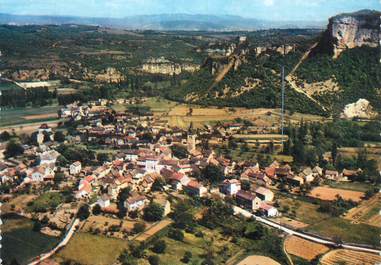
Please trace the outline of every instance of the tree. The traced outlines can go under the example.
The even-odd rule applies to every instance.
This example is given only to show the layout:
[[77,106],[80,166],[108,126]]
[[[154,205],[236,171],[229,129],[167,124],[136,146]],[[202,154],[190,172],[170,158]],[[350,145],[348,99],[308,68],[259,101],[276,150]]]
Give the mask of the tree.
[[7,131],[5,131],[1,133],[0,136],[0,142],[4,142],[10,140],[11,136]]
[[182,230],[174,228],[171,228],[168,233],[168,237],[169,237],[175,240],[179,241],[183,241],[184,239],[184,232],[183,234]]
[[245,229],[244,236],[245,234],[245,237],[255,240],[257,240],[261,239],[264,235],[264,229],[262,225],[256,222],[251,222],[249,223],[248,223]]
[[65,176],[63,172],[58,171],[58,172],[55,173],[54,178],[54,182],[57,184],[63,181],[64,180],[64,176]]
[[163,188],[165,184],[162,178],[156,178],[153,184],[152,183],[151,191],[163,191]]
[[248,191],[252,188],[251,187],[250,181],[246,180],[242,180],[241,183],[242,190]]
[[22,155],[24,153],[24,149],[21,144],[13,140],[12,140],[7,144],[6,148],[5,153],[4,152],[6,158],[13,157],[20,155]]
[[121,263],[123,265],[136,265],[137,263],[136,258],[135,258],[129,254],[127,250],[125,250],[119,257],[118,259]]
[[54,136],[54,140],[61,143],[65,141],[65,136],[62,131],[59,131],[55,132]]
[[98,204],[97,204],[93,207],[92,212],[94,215],[99,215],[101,212],[101,206]]
[[157,241],[153,244],[152,251],[156,253],[160,254],[165,252],[167,246],[165,241],[163,240],[159,240]]
[[84,220],[88,218],[90,214],[89,207],[89,205],[85,204],[86,205],[82,205],[79,209],[77,213],[77,217],[81,220],[83,221]]
[[164,211],[163,207],[156,203],[152,202],[144,209],[143,217],[145,221],[153,222],[161,220],[163,217]]
[[149,256],[148,260],[150,264],[151,265],[159,265],[160,261],[159,257],[156,255],[152,255],[150,256]]
[[206,180],[207,180],[211,183],[216,183],[220,182],[224,179],[224,175],[222,170],[220,167],[210,164],[209,163],[201,172],[201,177]]
[[191,259],[192,257],[192,253],[189,251],[185,251],[183,258],[180,260],[184,263],[188,263]]
[[336,159],[338,152],[337,147],[338,149],[337,144],[335,141],[332,145],[331,154],[333,162],[336,163]]
[[110,155],[111,154],[105,153],[99,153],[97,156],[97,160],[102,163],[106,162],[111,160]]
[[136,233],[140,233],[144,231],[146,226],[144,222],[138,222],[134,224],[133,228],[133,232]]

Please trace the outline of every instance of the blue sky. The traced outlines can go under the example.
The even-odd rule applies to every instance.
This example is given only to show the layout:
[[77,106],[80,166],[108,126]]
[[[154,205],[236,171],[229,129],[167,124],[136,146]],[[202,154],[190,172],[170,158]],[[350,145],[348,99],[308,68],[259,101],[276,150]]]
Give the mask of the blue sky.
[[66,15],[96,17],[122,17],[134,15],[174,13],[201,14],[209,14],[220,15],[224,14],[235,15],[252,18],[275,20],[325,20],[329,17],[339,13],[353,11],[361,9],[374,9],[381,10],[381,0],[0,0],[0,13],[39,15]]

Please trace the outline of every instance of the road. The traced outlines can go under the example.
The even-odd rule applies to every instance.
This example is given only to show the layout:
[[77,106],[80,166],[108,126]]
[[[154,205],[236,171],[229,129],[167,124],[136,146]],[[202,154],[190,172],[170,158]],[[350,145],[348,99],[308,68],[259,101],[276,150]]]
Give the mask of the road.
[[253,217],[256,221],[260,222],[277,229],[281,230],[286,233],[290,235],[294,235],[310,241],[326,245],[348,249],[358,251],[368,252],[370,253],[381,254],[380,250],[374,248],[357,246],[350,244],[338,244],[333,241],[329,239],[325,239],[321,237],[313,236],[302,232],[296,231],[263,217],[257,216],[246,210],[236,206],[232,206],[235,214],[240,214],[246,217]]
[[56,253],[59,249],[65,246],[69,241],[73,235],[76,229],[76,227],[79,223],[81,221],[77,218],[73,220],[69,229],[64,237],[61,241],[55,248],[50,251],[46,253],[44,253],[37,257],[33,262],[29,263],[29,265],[35,265],[40,264],[40,262],[50,257]]

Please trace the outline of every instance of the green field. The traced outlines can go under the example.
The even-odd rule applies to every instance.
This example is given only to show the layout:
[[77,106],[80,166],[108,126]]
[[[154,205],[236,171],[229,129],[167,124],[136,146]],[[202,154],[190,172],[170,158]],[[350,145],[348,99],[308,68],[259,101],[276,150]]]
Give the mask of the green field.
[[318,211],[319,206],[315,204],[305,201],[287,197],[279,194],[277,194],[276,197],[279,198],[279,203],[281,211],[288,207],[289,209],[284,215],[291,218],[302,222],[308,224],[312,225],[327,219],[331,217],[328,214],[322,213]]
[[36,122],[53,121],[58,119],[58,114],[56,117],[42,118],[36,117],[35,119],[32,117],[26,120],[25,116],[42,115],[49,114],[56,114],[60,107],[57,105],[53,106],[37,107],[26,108],[6,109],[1,111],[0,116],[0,127],[15,125],[31,123]]
[[33,226],[33,222],[26,218],[14,215],[8,215],[6,216],[2,216],[3,225],[2,226],[2,241],[1,258],[7,263],[15,259],[16,259],[19,264],[26,264],[33,258],[53,248],[58,242],[58,238],[48,236],[32,230]]
[[[189,264],[199,264],[203,261],[206,250],[211,249],[215,256],[215,264],[222,264],[240,250],[240,247],[237,245],[230,242],[220,234],[218,229],[212,230],[199,226],[198,229],[202,231],[205,237],[197,237],[192,234],[184,232],[184,242],[177,241],[167,237],[161,238],[166,242],[167,246],[165,253],[159,254],[154,253],[150,250],[146,251],[148,255],[159,255],[161,265],[180,265],[184,264],[181,260],[187,250],[192,253],[192,258]],[[147,264],[145,260],[139,260],[139,265]]]
[[64,199],[64,198],[61,193],[55,192],[48,192],[43,194],[34,200],[29,204],[28,205],[27,210],[30,212],[36,212],[34,211],[41,212],[46,211],[50,209],[55,209],[59,204],[63,203]]
[[344,189],[350,190],[357,191],[365,192],[371,188],[374,187],[373,185],[369,183],[353,182],[340,182],[328,181],[328,185],[333,188]]
[[56,256],[57,260],[65,260],[74,261],[80,264],[85,265],[98,265],[113,264],[122,252],[123,250],[127,248],[127,242],[122,240],[112,238],[108,238],[104,236],[92,235],[93,234],[79,232],[74,235],[67,246],[60,250]]
[[[162,98],[156,97],[151,97],[153,98],[149,98],[143,103],[138,105],[142,106],[146,106],[150,108],[152,112],[157,113],[164,113],[170,111],[171,109],[172,108],[178,104],[177,102],[167,100]],[[134,105],[122,104],[116,104],[111,107],[116,111],[121,112],[122,112],[128,109],[128,107],[129,107]]]
[[341,238],[344,242],[353,243],[364,244],[368,244],[376,246],[379,246],[379,236],[380,232],[379,228],[371,226],[364,224],[353,224],[349,221],[341,218],[331,218],[324,221],[320,222],[308,227],[308,230],[318,233],[323,236],[329,237],[333,237],[335,236]]

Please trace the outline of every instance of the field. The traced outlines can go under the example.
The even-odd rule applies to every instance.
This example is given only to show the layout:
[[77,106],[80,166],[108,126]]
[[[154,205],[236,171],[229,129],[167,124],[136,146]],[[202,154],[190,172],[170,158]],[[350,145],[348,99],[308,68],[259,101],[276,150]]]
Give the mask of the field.
[[301,200],[299,200],[292,198],[284,197],[286,196],[277,195],[278,199],[279,197],[280,210],[284,209],[288,207],[289,209],[285,215],[288,217],[309,225],[315,224],[327,219],[331,217],[328,214],[322,213],[318,211],[319,206],[315,204]]
[[246,258],[237,264],[238,265],[275,265],[279,265],[281,264],[268,257],[262,256],[253,255],[253,256],[246,257]]
[[310,192],[309,196],[314,198],[318,198],[318,199],[331,201],[335,200],[337,195],[341,196],[344,200],[351,200],[357,202],[361,201],[363,196],[364,196],[364,192],[346,190],[342,189],[338,189],[326,187],[316,187]]
[[339,237],[345,242],[373,245],[374,246],[379,246],[379,229],[376,227],[360,223],[361,224],[353,224],[348,220],[341,218],[331,218],[328,219],[310,226],[309,226],[307,230],[325,237]]
[[7,262],[7,264],[13,259],[17,260],[19,264],[26,264],[31,259],[42,253],[47,251],[54,247],[58,242],[58,238],[48,236],[32,230],[33,226],[33,222],[26,218],[15,215],[9,215],[7,216],[2,216],[3,223],[1,228],[2,230],[2,241],[1,258]]
[[[192,234],[184,232],[184,240],[180,242],[167,237],[161,238],[167,243],[167,249],[165,253],[159,255],[161,265],[180,265],[184,264],[181,260],[187,250],[192,253],[192,258],[189,264],[200,264],[207,250],[210,249],[215,253],[215,259],[214,257],[215,264],[222,264],[240,250],[237,245],[231,243],[216,230],[212,230],[202,227],[198,227],[203,233],[205,237],[197,237]],[[139,265],[148,264],[147,260],[140,259],[138,263]],[[153,253],[151,250],[147,250],[147,255],[157,254]]]
[[17,212],[23,211],[26,207],[27,203],[33,200],[38,196],[35,195],[21,195],[11,199],[9,202],[5,203],[2,204],[1,211],[2,213],[6,213],[14,211]]
[[357,223],[359,222],[367,224],[378,227],[381,227],[381,216],[379,213],[381,210],[381,194],[375,194],[371,199],[364,201],[357,207],[352,209],[346,214],[345,219],[351,220],[352,222]]
[[15,125],[32,123],[35,122],[39,122],[43,123],[45,121],[50,121],[58,119],[57,111],[59,110],[59,106],[46,106],[44,107],[18,108],[19,109],[6,109],[1,111],[0,127]]
[[329,251],[329,248],[324,245],[316,243],[294,236],[289,236],[285,241],[285,248],[288,253],[302,258],[309,261],[313,260],[316,256],[320,255]]
[[144,241],[148,239],[154,235],[158,232],[172,223],[172,221],[168,219],[165,219],[156,224],[155,224],[137,237],[135,239],[136,241],[140,241],[140,242]]
[[70,241],[66,247],[59,251],[55,258],[59,261],[64,260],[70,260],[85,265],[100,265],[113,264],[122,252],[123,250],[127,248],[127,242],[122,240],[84,233],[80,232],[75,234]]
[[[108,217],[103,216],[99,215],[100,216],[91,215],[86,221],[82,227],[81,226],[81,231],[84,232],[89,232],[91,228],[93,230],[98,229],[101,231],[107,231],[110,227],[111,226],[120,226],[121,220],[119,219]],[[136,222],[123,220],[123,224],[122,225],[121,230],[127,232],[131,231],[135,223]]]
[[378,264],[381,260],[381,256],[374,254],[349,250],[346,250],[340,249],[338,250],[334,250],[324,255],[322,259],[320,264],[325,265],[347,264],[348,265],[373,265]]
[[48,192],[39,196],[39,197],[32,201],[30,205],[28,205],[27,210],[30,212],[41,211],[39,212],[45,211],[51,209],[55,209],[58,205],[62,203],[64,198],[63,197],[60,193],[56,192]]
[[355,191],[365,192],[371,188],[372,186],[372,185],[368,183],[356,182],[350,182],[352,181],[346,182],[328,181],[327,180],[327,185],[332,188],[343,189]]

